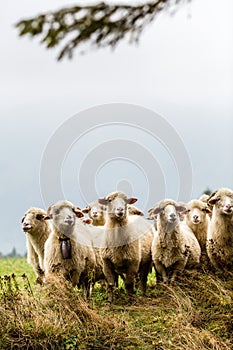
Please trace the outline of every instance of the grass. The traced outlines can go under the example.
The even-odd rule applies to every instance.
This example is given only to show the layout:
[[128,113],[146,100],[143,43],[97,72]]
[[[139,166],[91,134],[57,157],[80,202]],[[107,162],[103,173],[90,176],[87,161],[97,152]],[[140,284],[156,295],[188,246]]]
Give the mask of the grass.
[[84,301],[78,290],[71,288],[69,284],[56,279],[55,284],[50,284],[43,287],[36,286],[34,282],[35,278],[31,267],[27,265],[25,259],[2,259],[0,263],[1,280],[0,291],[0,349],[62,349],[66,350],[79,349],[125,349],[172,350],[177,349],[184,350],[228,350],[233,349],[233,340],[231,335],[233,331],[233,306],[232,302],[233,292],[233,284],[232,279],[225,279],[216,276],[212,273],[189,272],[174,286],[155,286],[154,279],[154,272],[148,277],[148,297],[141,297],[139,290],[134,297],[129,297],[125,294],[122,283],[116,300],[111,304],[107,303],[107,294],[100,284],[95,287],[92,298],[89,302]]

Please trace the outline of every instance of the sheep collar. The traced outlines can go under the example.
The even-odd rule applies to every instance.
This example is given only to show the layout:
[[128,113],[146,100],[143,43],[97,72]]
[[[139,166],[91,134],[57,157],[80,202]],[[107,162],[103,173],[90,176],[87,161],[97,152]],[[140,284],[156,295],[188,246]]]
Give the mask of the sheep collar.
[[67,238],[63,238],[59,237],[60,244],[60,248],[63,260],[64,259],[71,259],[72,257],[72,251],[71,246],[72,248],[70,238],[66,237]]

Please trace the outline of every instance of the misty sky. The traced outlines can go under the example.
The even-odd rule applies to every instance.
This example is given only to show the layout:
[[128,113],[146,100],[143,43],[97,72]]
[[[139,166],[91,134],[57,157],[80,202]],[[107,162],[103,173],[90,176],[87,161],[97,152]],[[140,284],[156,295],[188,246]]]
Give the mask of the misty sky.
[[[61,0],[55,0],[44,2],[33,2],[29,0],[21,0],[19,4],[12,0],[0,3],[0,45],[1,49],[0,62],[0,108],[1,126],[0,131],[1,153],[0,169],[1,183],[0,191],[1,201],[1,237],[0,252],[8,253],[14,246],[21,253],[25,252],[25,238],[21,229],[20,220],[26,210],[32,206],[45,207],[41,195],[39,179],[41,163],[46,146],[58,128],[71,117],[82,111],[95,106],[111,103],[124,103],[138,105],[154,111],[165,119],[179,135],[189,155],[193,171],[192,186],[192,197],[198,197],[207,186],[214,190],[219,187],[233,187],[233,160],[232,156],[233,142],[233,48],[232,44],[233,22],[233,4],[231,0],[193,0],[191,4],[185,6],[173,16],[164,14],[145,30],[138,45],[129,45],[125,42],[120,44],[114,51],[107,49],[90,52],[84,55],[75,54],[73,61],[56,62],[57,50],[47,50],[38,43],[39,39],[19,38],[13,24],[22,18],[30,17],[50,9],[57,9],[68,3]],[[79,186],[78,175],[81,165],[96,148],[115,139],[122,139],[139,144],[153,154],[160,167],[165,185],[165,196],[176,199],[179,180],[176,167],[167,151],[166,146],[141,130],[120,125],[116,126],[112,125],[90,131],[68,149],[62,167],[61,179],[64,197],[81,206],[86,205],[85,189]],[[120,186],[139,198],[138,206],[147,210],[151,203],[147,202],[149,169],[143,169],[141,165],[142,155],[137,164],[129,159],[113,159],[103,164],[96,162],[96,168],[87,175],[93,175],[97,194],[102,196]],[[160,190],[161,186],[158,174],[154,174],[154,183],[149,184]],[[69,1],[70,6],[79,1]],[[91,164],[86,163],[87,173]]]

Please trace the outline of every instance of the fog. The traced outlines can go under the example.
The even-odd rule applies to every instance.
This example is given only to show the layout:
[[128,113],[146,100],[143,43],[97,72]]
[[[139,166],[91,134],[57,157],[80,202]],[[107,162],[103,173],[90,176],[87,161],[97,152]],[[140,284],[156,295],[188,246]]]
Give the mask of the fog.
[[[21,18],[30,17],[50,9],[56,9],[66,5],[65,1],[55,0],[44,3],[25,0],[20,2],[20,7],[11,0],[0,4],[1,49],[0,64],[0,92],[1,100],[0,109],[1,127],[0,131],[1,153],[0,169],[1,183],[0,191],[1,201],[1,238],[0,251],[7,254],[14,246],[20,254],[25,252],[25,238],[20,226],[20,220],[26,210],[32,206],[45,207],[41,192],[40,181],[41,161],[47,146],[57,129],[74,116],[89,108],[112,103],[121,103],[137,105],[153,111],[163,118],[179,136],[189,156],[192,168],[192,197],[196,198],[208,187],[213,190],[219,187],[233,187],[233,160],[232,156],[233,142],[232,134],[233,130],[233,49],[232,44],[233,22],[233,5],[231,0],[224,0],[220,3],[216,0],[193,0],[190,5],[182,7],[173,17],[167,14],[160,15],[154,23],[145,30],[138,45],[129,45],[123,41],[114,51],[110,49],[92,50],[84,55],[76,53],[72,61],[65,60],[61,62],[56,62],[57,50],[47,50],[39,44],[39,39],[19,38],[13,25]],[[123,124],[117,126],[112,124],[95,130],[90,130],[69,149],[62,164],[61,179],[64,197],[75,202],[79,206],[86,205],[85,189],[79,186],[78,176],[82,163],[95,148],[103,143],[121,139],[136,143],[144,148],[154,156],[160,168],[164,185],[164,195],[176,199],[179,185],[179,176],[175,165],[165,145],[143,131]],[[128,159],[122,160],[123,155],[119,153],[119,159],[111,159],[105,164],[99,164],[93,174],[97,194],[101,196],[121,186],[139,198],[138,206],[146,211],[149,204],[147,200],[149,169],[144,169],[140,166],[143,156],[139,156],[138,165]],[[149,187],[160,190],[161,184],[155,173],[155,180]],[[69,4],[78,3],[71,0]]]

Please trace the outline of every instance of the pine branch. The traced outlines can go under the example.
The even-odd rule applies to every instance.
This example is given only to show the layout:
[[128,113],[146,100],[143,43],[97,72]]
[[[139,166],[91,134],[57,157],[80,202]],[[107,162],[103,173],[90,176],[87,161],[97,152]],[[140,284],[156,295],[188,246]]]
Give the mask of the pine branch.
[[18,28],[20,36],[29,35],[33,37],[40,35],[42,36],[41,43],[48,48],[52,48],[64,43],[57,60],[62,60],[65,56],[72,58],[75,49],[85,43],[97,48],[109,46],[113,48],[124,38],[128,38],[130,43],[138,41],[140,35],[146,26],[155,19],[158,14],[166,9],[174,10],[180,4],[191,0],[157,0],[146,4],[134,6],[124,5],[111,5],[102,2],[95,5],[81,6],[77,6],[69,8],[65,8],[58,11],[42,14],[30,19],[24,19],[18,22],[15,26]]

